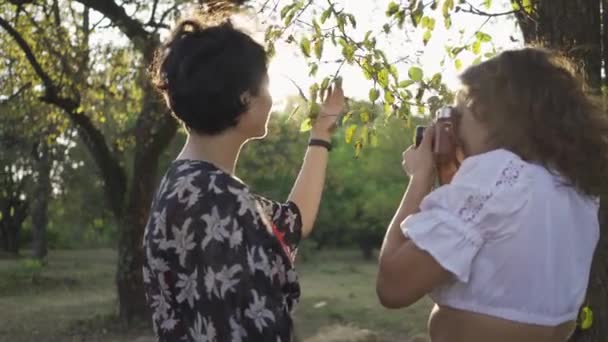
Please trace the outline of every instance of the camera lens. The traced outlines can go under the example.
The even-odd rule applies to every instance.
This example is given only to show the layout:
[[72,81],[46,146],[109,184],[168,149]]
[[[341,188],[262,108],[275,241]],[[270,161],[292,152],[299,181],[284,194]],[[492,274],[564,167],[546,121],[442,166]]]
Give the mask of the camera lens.
[[424,132],[427,127],[425,126],[416,126],[415,133],[415,145],[417,148],[420,144],[422,140]]

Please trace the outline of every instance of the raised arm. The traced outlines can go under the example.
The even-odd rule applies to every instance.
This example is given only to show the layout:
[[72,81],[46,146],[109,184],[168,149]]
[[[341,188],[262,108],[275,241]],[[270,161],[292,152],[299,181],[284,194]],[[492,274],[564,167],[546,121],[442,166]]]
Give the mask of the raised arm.
[[[311,233],[317,214],[325,181],[329,150],[323,146],[313,145],[308,147],[301,169],[292,189],[289,199],[297,205],[302,215],[302,236],[305,237]],[[341,84],[337,81],[335,89],[328,89],[328,94],[321,108],[319,115],[311,131],[311,140],[323,141],[331,144],[331,137],[336,127],[336,123],[345,107],[345,100]]]

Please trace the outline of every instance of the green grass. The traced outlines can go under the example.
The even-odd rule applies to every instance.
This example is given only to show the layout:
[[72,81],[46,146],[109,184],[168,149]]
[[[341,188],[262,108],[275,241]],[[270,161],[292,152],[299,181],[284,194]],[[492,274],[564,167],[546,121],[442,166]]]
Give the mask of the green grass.
[[[139,328],[127,332],[115,323],[116,297],[114,285],[114,273],[116,262],[115,252],[108,249],[102,250],[50,251],[47,266],[41,266],[26,259],[0,259],[0,341],[20,342],[25,341],[152,341],[150,327],[143,325]],[[391,311],[382,308],[377,302],[374,286],[376,271],[375,262],[364,262],[356,251],[331,250],[318,253],[310,252],[298,264],[302,288],[302,299],[295,313],[296,333],[300,339],[310,341],[328,341],[328,336],[342,328],[337,335],[346,336],[344,330],[355,331],[364,329],[381,340],[402,341],[405,337],[424,333],[430,305],[427,299],[407,310]]]
[[[426,299],[412,307],[404,310],[387,310],[379,305],[375,291],[375,282],[377,269],[375,260],[367,262],[362,260],[358,251],[341,251],[325,251],[313,257],[308,257],[305,262],[299,265],[302,290],[302,298],[296,312],[296,323],[297,333],[305,338],[329,325],[336,324],[346,324],[376,332],[386,337],[395,337],[412,336],[426,332],[426,323],[431,303]],[[322,306],[315,309],[315,305]]]

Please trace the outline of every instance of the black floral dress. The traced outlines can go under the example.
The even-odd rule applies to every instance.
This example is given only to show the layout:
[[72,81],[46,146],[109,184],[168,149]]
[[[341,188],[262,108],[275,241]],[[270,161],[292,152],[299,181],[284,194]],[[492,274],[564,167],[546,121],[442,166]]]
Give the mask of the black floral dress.
[[246,185],[211,164],[202,161],[180,160],[173,163],[163,179],[155,197],[144,237],[145,258],[143,272],[146,297],[152,309],[154,328],[160,341],[197,341],[201,342],[222,341],[258,341],[287,342],[291,340],[292,330],[291,310],[299,299],[300,291],[296,273],[292,265],[301,235],[301,217],[297,206],[292,202],[282,204],[252,194]]

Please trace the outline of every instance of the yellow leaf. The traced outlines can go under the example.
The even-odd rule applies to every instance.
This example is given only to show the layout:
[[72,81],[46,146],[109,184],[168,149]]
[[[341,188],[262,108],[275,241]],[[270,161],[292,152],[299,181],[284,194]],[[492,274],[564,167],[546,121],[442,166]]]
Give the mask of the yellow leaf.
[[353,136],[357,129],[357,125],[354,125],[354,124],[350,126],[349,127],[346,132],[345,137],[345,139],[346,143],[350,144],[352,140]]
[[369,113],[365,111],[361,113],[360,118],[362,123],[368,123],[369,121]]
[[460,59],[456,59],[454,63],[455,63],[455,67],[458,71],[462,69],[462,61]]
[[311,118],[306,118],[301,124],[300,128],[300,132],[305,132],[310,130],[311,128],[312,130],[312,125]]
[[367,126],[363,126],[361,129],[361,134],[360,132],[361,141],[364,143],[362,144],[367,144],[368,142],[368,130]]
[[355,145],[355,156],[357,159],[360,155],[361,151],[363,147],[363,145],[361,141],[358,141]]
[[580,325],[581,329],[586,330],[590,328],[591,328],[593,321],[593,313],[589,306],[586,306],[582,308],[579,318],[580,320]]

